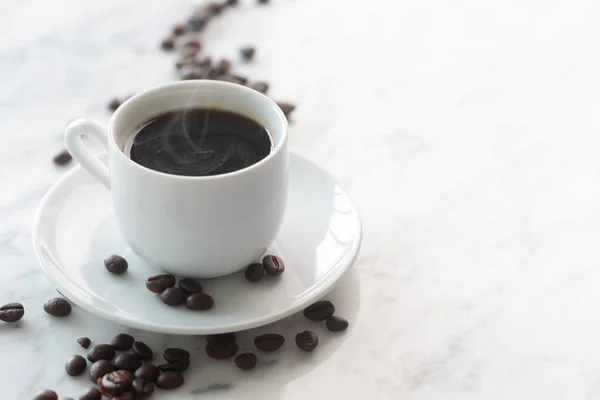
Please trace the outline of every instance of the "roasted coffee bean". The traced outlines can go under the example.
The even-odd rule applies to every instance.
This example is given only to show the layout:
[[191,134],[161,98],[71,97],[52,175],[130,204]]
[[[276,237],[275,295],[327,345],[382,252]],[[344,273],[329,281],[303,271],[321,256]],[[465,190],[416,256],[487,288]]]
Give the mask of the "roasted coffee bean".
[[276,103],[280,108],[283,112],[286,117],[287,117],[295,110],[296,106],[290,103],[286,102],[276,102]]
[[337,316],[332,316],[326,319],[326,326],[329,331],[336,332],[341,332],[347,329],[347,328],[349,324],[347,320],[341,317]]
[[224,75],[228,74],[231,68],[231,64],[232,65],[230,61],[226,59],[221,59],[217,65],[217,68],[219,75]]
[[174,276],[166,274],[158,275],[149,277],[146,282],[146,287],[152,292],[157,293],[161,293],[168,288],[175,286],[176,280]]
[[72,309],[71,304],[66,300],[62,298],[53,298],[46,301],[43,307],[45,312],[53,316],[58,317],[66,317],[71,313]]
[[335,311],[335,307],[331,302],[326,300],[322,300],[314,303],[306,308],[303,312],[303,315],[308,319],[312,321],[324,321],[333,315]]
[[179,284],[179,288],[183,290],[185,294],[202,293],[203,289],[202,285],[198,282],[192,279],[187,278],[183,278],[185,279],[180,280],[178,286]]
[[133,400],[135,399],[134,394],[132,391],[129,391],[122,393],[112,398],[114,400]]
[[134,374],[135,378],[140,378],[146,381],[155,382],[158,377],[160,372],[157,366],[152,364],[144,364],[136,370]]
[[231,341],[235,342],[236,340],[236,334],[234,333],[223,333],[225,334],[221,334],[207,335],[205,338],[207,343],[219,341]]
[[185,301],[185,295],[182,290],[176,287],[170,287],[163,291],[160,295],[162,302],[170,306],[177,306],[181,304]]
[[236,366],[242,370],[250,370],[254,368],[256,366],[257,362],[257,357],[255,354],[251,353],[242,353],[235,358],[235,362]]
[[135,378],[132,384],[133,391],[136,396],[141,399],[145,399],[150,397],[153,394],[154,388],[153,384],[150,382],[140,378]]
[[181,53],[181,55],[182,59],[186,59],[195,58],[199,53],[199,49],[194,48],[190,47],[183,47]]
[[278,334],[264,334],[259,336],[254,339],[254,343],[257,348],[263,351],[268,352],[275,351],[282,347],[285,341],[285,339],[282,335]]
[[190,354],[187,350],[179,348],[168,348],[164,350],[163,354],[163,358],[169,363],[171,363],[182,360],[189,360],[190,358]]
[[237,353],[239,349],[237,344],[233,341],[213,341],[206,344],[205,350],[208,356],[215,359],[224,359],[229,358],[233,356]]
[[189,57],[187,58],[182,58],[178,60],[175,64],[176,70],[180,70],[185,67],[189,67],[190,68],[196,65],[198,61],[197,61],[195,57]]
[[126,392],[131,386],[134,378],[132,374],[128,371],[122,370],[117,370],[109,373],[100,378],[98,382],[100,389],[101,393],[105,396],[109,397],[113,397],[122,393]]
[[19,303],[13,302],[14,303],[9,303],[0,307],[0,320],[11,323],[18,321],[24,316],[24,309],[23,305]]
[[114,371],[114,368],[110,362],[110,361],[102,359],[95,362],[91,365],[89,373],[90,379],[92,382],[97,383],[98,379],[99,379],[108,373]]
[[88,349],[91,343],[91,341],[89,338],[85,337],[80,337],[82,338],[77,339],[77,341],[83,349]]
[[262,262],[266,273],[273,276],[278,276],[282,274],[285,269],[285,265],[283,261],[280,257],[273,255],[268,255],[263,258]]
[[235,74],[230,75],[241,83],[239,84],[246,85],[248,83],[248,79],[247,77]]
[[121,100],[117,98],[113,98],[108,104],[108,106],[109,110],[114,112],[115,111],[121,106],[122,102]]
[[80,395],[79,400],[100,400],[102,399],[102,395],[99,389],[95,387],[90,387],[84,392]]
[[202,44],[199,39],[193,38],[186,41],[183,46],[183,49],[187,49],[186,48],[195,50],[196,52],[196,54],[200,51],[202,47]]
[[87,364],[86,360],[82,356],[78,355],[74,355],[69,357],[65,366],[65,370],[69,376],[78,376],[85,372]]
[[94,346],[88,350],[87,357],[88,360],[93,363],[99,360],[104,360],[111,361],[115,355],[115,351],[114,347],[108,344],[101,344]]
[[111,255],[108,259],[104,260],[104,264],[106,269],[110,272],[114,274],[121,274],[125,272],[128,268],[128,263],[123,257],[116,255]]
[[182,374],[178,372],[174,371],[167,371],[160,374],[155,385],[162,389],[174,389],[179,387],[184,384],[184,379]]
[[227,75],[221,75],[217,77],[217,80],[227,82],[243,85],[242,81],[236,77],[232,75]]
[[138,357],[133,354],[127,353],[123,353],[118,355],[113,358],[112,363],[116,370],[125,370],[129,371],[133,373],[135,371],[141,366],[141,362]]
[[250,87],[255,90],[263,94],[266,94],[269,88],[269,87],[268,83],[260,81],[253,83]]
[[251,61],[253,58],[255,54],[256,50],[254,47],[250,46],[245,46],[240,49],[240,53],[244,61]]
[[188,359],[184,359],[170,363],[164,364],[158,366],[159,370],[163,372],[167,371],[171,371],[184,372],[188,368],[190,364],[190,360]]
[[188,21],[188,26],[192,32],[198,32],[202,30],[206,25],[209,19],[209,15],[193,15]]
[[248,281],[255,282],[259,281],[264,276],[265,272],[262,263],[254,263],[247,267],[247,268],[245,272],[245,277]]
[[310,331],[304,331],[299,333],[295,336],[295,340],[296,344],[300,349],[304,351],[309,352],[313,351],[317,346],[319,341],[317,336],[314,332]]
[[131,335],[125,333],[121,333],[117,335],[112,339],[111,344],[116,350],[127,350],[131,348],[135,340]]
[[58,399],[58,395],[52,390],[45,390],[38,392],[35,397],[34,400],[56,400]]
[[214,299],[209,295],[205,293],[193,293],[188,296],[185,300],[185,306],[190,309],[197,310],[204,310],[211,309],[214,304]]
[[212,2],[207,5],[209,11],[216,15],[220,14],[223,10],[224,6],[224,4],[215,2]]
[[69,164],[71,162],[72,158],[71,154],[66,150],[64,150],[59,153],[53,158],[53,162],[57,165],[62,166]]
[[173,33],[175,36],[179,36],[183,35],[187,32],[187,28],[185,24],[180,23],[173,26]]
[[172,36],[165,39],[161,42],[161,48],[164,50],[169,51],[173,49],[174,49],[175,45],[176,38]]
[[138,341],[135,341],[132,347],[133,354],[137,356],[140,360],[147,361],[152,359],[153,357],[153,352],[152,350],[149,346],[142,342]]
[[226,0],[224,4],[227,6],[234,6],[238,4],[238,0]]

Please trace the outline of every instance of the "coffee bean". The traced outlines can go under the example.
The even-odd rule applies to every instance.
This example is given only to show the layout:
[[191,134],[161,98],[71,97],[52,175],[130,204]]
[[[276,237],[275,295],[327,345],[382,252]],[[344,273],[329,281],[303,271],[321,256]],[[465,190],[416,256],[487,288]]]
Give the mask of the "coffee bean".
[[285,339],[282,335],[278,334],[264,334],[259,336],[254,339],[254,343],[257,348],[263,351],[268,352],[275,351],[282,347],[285,341]]
[[223,333],[225,334],[221,334],[207,335],[205,338],[207,343],[219,341],[231,341],[235,342],[236,340],[236,334],[234,333]]
[[188,21],[188,26],[192,32],[198,32],[202,30],[206,25],[211,17],[207,14],[203,15],[199,14],[192,16]]
[[314,350],[317,346],[319,341],[317,336],[314,332],[310,331],[305,331],[298,333],[295,337],[295,341],[297,346],[302,350],[306,352],[310,352]]
[[133,375],[128,371],[123,370],[119,370],[108,373],[98,380],[98,385],[99,383],[101,393],[105,396],[109,397],[113,397],[120,394],[125,392],[131,387],[133,380]]
[[180,70],[185,67],[192,68],[190,67],[196,66],[197,62],[198,62],[195,57],[189,57],[185,58],[180,58],[175,64],[176,70]]
[[208,356],[215,359],[224,359],[229,358],[233,356],[237,353],[239,349],[237,344],[233,341],[213,341],[206,344],[205,350]]
[[181,53],[181,58],[183,59],[187,59],[194,58],[198,55],[199,51],[200,50],[195,48],[189,47],[183,47]]
[[161,48],[164,50],[169,51],[173,49],[174,49],[175,45],[176,38],[172,36],[165,39],[161,42]]
[[296,106],[290,103],[286,102],[276,102],[276,103],[280,108],[283,112],[286,117],[287,117],[295,110]]
[[251,61],[253,58],[255,54],[256,50],[254,47],[250,46],[245,46],[240,49],[240,53],[244,61]]
[[122,393],[112,398],[114,400],[134,400],[134,394],[132,391],[128,391],[123,393]]
[[160,274],[162,275],[157,275],[149,277],[146,282],[146,287],[152,292],[157,293],[161,293],[168,288],[175,286],[176,280],[174,276],[166,274]]
[[89,373],[90,379],[92,382],[97,383],[98,379],[99,379],[108,373],[114,371],[114,368],[111,363],[107,360],[102,359],[95,362],[91,365]]
[[135,378],[140,378],[146,381],[155,382],[158,377],[160,372],[157,366],[150,364],[144,364],[136,370],[134,374]]
[[91,362],[95,362],[99,360],[105,360],[110,361],[115,355],[115,350],[113,346],[106,344],[99,344],[94,346],[88,351],[87,355],[87,359]]
[[202,293],[203,289],[202,285],[198,282],[192,279],[186,278],[185,278],[179,281],[179,288],[183,290],[187,295],[195,293]]
[[135,340],[131,335],[125,333],[121,333],[117,335],[112,339],[111,344],[116,350],[127,350],[131,348]]
[[188,296],[185,300],[185,304],[187,308],[195,310],[207,310],[212,308],[214,304],[214,299],[209,295],[205,293],[193,293]]
[[230,75],[240,83],[240,84],[245,85],[248,83],[248,79],[247,77],[235,74]]
[[258,2],[258,4],[268,4],[269,2],[269,0],[257,0]]
[[24,309],[23,305],[19,303],[13,302],[14,303],[9,303],[0,307],[0,320],[11,323],[18,321],[24,316]]
[[91,343],[91,341],[89,338],[85,337],[80,337],[82,338],[77,339],[77,341],[83,349],[88,349]]
[[247,268],[245,272],[245,277],[248,281],[255,282],[259,281],[263,277],[265,272],[262,263],[254,263],[247,267]]
[[238,4],[238,0],[226,0],[224,4],[227,6],[234,6]]
[[49,314],[56,317],[66,317],[71,313],[72,309],[71,304],[63,298],[53,298],[46,301],[44,305],[44,311]]
[[243,85],[242,81],[236,77],[232,75],[227,75],[221,75],[217,77],[217,80],[227,82]]
[[121,100],[117,98],[113,98],[108,104],[108,106],[109,110],[114,112],[115,111],[121,106],[122,102]]
[[143,361],[151,360],[153,357],[153,352],[151,348],[143,342],[135,341],[132,347],[133,354],[137,356],[140,360],[145,360]]
[[102,396],[102,395],[99,389],[95,387],[90,387],[84,392],[80,395],[79,400],[101,400]]
[[167,371],[160,374],[157,380],[156,384],[159,388],[164,389],[174,389],[179,387],[184,384],[184,379],[182,374],[178,372],[174,371]]
[[209,11],[216,15],[220,14],[223,10],[224,6],[225,5],[220,3],[214,2],[212,2],[207,5]]
[[58,399],[58,395],[52,390],[45,390],[38,392],[35,397],[34,400],[56,400]]
[[170,363],[164,364],[158,366],[159,370],[163,372],[167,371],[171,371],[184,372],[188,368],[190,364],[190,360],[188,359],[184,359]]
[[86,370],[87,366],[87,362],[82,356],[78,355],[74,355],[69,357],[65,366],[65,369],[68,375],[73,376],[78,376],[82,374]]
[[117,255],[111,255],[108,259],[104,260],[104,264],[106,269],[110,272],[114,274],[121,274],[125,272],[128,268],[128,264],[126,260],[122,257]]
[[169,287],[163,291],[160,295],[162,302],[170,306],[177,306],[181,304],[185,301],[185,296],[182,290],[176,287]]
[[180,24],[176,24],[173,28],[173,33],[175,36],[179,36],[183,35],[187,32],[187,28],[185,24],[179,23]]
[[53,158],[53,162],[57,165],[62,166],[69,164],[71,162],[72,158],[71,154],[66,150],[64,150],[60,152]]
[[255,354],[251,353],[242,353],[235,358],[235,362],[236,366],[242,370],[250,370],[254,368],[256,366],[257,362],[257,357]]
[[163,358],[169,363],[173,363],[182,360],[189,360],[190,358],[190,354],[187,350],[179,348],[168,348],[164,350],[163,354]]
[[190,49],[195,50],[196,54],[200,51],[202,47],[202,44],[199,39],[193,38],[186,41],[183,46],[183,49]]
[[219,73],[219,75],[224,75],[228,74],[231,68],[231,64],[232,65],[230,61],[226,59],[221,59],[217,65],[217,69]]
[[133,373],[135,371],[141,366],[141,362],[138,357],[133,354],[127,353],[123,353],[118,355],[113,358],[112,363],[116,370],[125,370],[129,371]]
[[273,276],[278,276],[282,274],[285,269],[285,265],[283,261],[280,257],[273,255],[268,255],[263,258],[262,262],[266,273]]
[[136,396],[141,399],[145,399],[150,397],[153,394],[154,388],[153,384],[150,382],[140,378],[135,378],[132,384],[133,391]]
[[331,302],[326,300],[322,300],[315,303],[309,306],[303,311],[303,315],[308,319],[312,321],[323,321],[330,317],[334,314],[335,310],[334,306]]
[[269,88],[269,87],[268,83],[260,81],[253,83],[250,87],[255,90],[263,94],[266,94]]
[[336,332],[341,332],[347,329],[347,328],[349,324],[347,320],[341,317],[337,316],[332,316],[326,319],[326,326],[329,331]]

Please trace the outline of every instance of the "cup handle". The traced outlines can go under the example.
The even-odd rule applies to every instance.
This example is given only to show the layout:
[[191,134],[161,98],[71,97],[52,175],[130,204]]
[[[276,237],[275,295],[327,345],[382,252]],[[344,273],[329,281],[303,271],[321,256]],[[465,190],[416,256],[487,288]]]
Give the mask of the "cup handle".
[[105,186],[110,189],[108,167],[88,151],[82,140],[83,135],[90,135],[100,142],[104,147],[108,149],[108,139],[107,130],[100,124],[96,122],[82,119],[77,119],[69,124],[65,132],[65,141],[67,149],[70,153],[81,165],[85,169]]

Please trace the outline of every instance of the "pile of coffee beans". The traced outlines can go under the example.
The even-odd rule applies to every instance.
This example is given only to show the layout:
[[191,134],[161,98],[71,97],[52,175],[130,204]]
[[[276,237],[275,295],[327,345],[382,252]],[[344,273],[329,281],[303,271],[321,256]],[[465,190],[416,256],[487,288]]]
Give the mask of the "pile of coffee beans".
[[[148,399],[154,392],[154,386],[166,390],[175,389],[181,386],[184,382],[183,372],[189,367],[191,356],[187,350],[178,348],[168,348],[164,350],[163,355],[165,362],[159,365],[148,363],[155,357],[152,349],[144,343],[135,340],[130,334],[120,333],[113,338],[110,344],[99,344],[92,347],[88,350],[87,359],[91,364],[89,371],[90,380],[97,385],[89,388],[79,396],[79,400],[101,400],[102,397],[119,400]],[[67,374],[74,377],[83,374],[87,368],[87,360],[79,354],[68,357],[65,367]],[[36,395],[35,400],[58,399],[57,394],[51,390],[43,390]],[[87,348],[91,343],[89,338],[84,337],[76,340],[82,347]]]
[[265,274],[272,276],[280,276],[285,270],[285,265],[283,261],[280,257],[273,255],[267,255],[263,258],[262,263],[254,263],[247,267],[245,271],[245,277],[248,281],[255,282],[259,281],[263,278]]
[[173,275],[162,274],[149,277],[146,282],[147,289],[154,293],[159,294],[162,302],[170,306],[177,306],[184,304],[188,309],[201,311],[211,309],[214,305],[214,299],[208,294],[203,292],[203,288],[201,284],[195,280],[188,278],[184,278],[179,281],[178,287],[175,287],[176,279]]

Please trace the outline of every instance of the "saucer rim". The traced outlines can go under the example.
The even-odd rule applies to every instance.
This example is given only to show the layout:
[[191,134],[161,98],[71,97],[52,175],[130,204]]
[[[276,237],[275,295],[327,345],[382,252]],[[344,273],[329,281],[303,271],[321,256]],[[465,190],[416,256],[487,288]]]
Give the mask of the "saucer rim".
[[[32,232],[32,242],[37,260],[44,272],[68,300],[94,315],[133,328],[165,334],[190,335],[204,335],[234,332],[263,326],[293,315],[323,297],[333,289],[335,285],[349,270],[357,260],[362,245],[363,227],[360,211],[344,187],[325,169],[313,161],[295,152],[290,151],[290,157],[297,157],[317,168],[335,182],[349,198],[353,208],[357,226],[357,235],[351,248],[346,254],[351,255],[341,258],[329,270],[337,272],[331,276],[324,275],[322,282],[307,288],[306,292],[310,292],[303,301],[295,306],[283,309],[268,315],[246,321],[220,325],[212,327],[176,327],[132,320],[118,314],[114,314],[98,306],[94,306],[94,297],[73,283],[60,267],[61,263],[57,262],[49,253],[51,260],[46,262],[42,254],[43,248],[40,242],[43,220],[42,215],[63,185],[76,174],[82,172],[82,167],[77,165],[67,172],[54,183],[43,196],[36,210]],[[105,159],[108,155],[100,154],[99,159]]]

